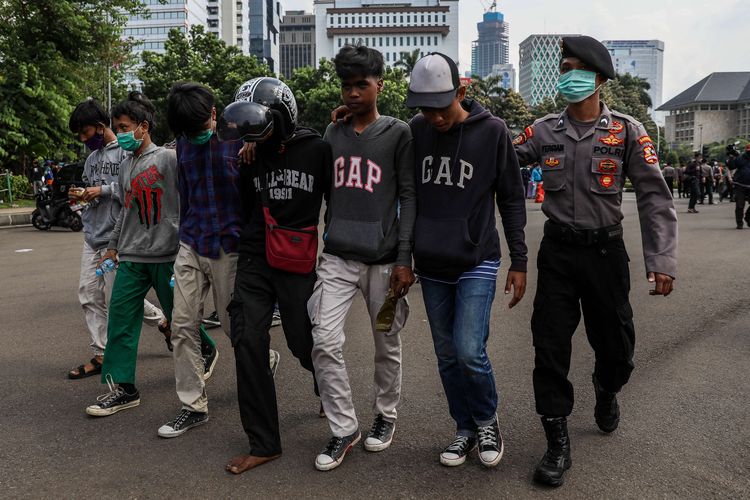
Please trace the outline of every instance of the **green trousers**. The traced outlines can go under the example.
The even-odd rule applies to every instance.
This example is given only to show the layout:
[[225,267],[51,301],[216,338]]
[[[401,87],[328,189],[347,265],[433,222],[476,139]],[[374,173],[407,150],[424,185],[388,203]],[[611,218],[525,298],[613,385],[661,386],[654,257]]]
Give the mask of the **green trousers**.
[[[143,300],[150,289],[153,287],[166,317],[171,323],[173,304],[173,290],[170,285],[170,279],[173,273],[173,262],[157,263],[138,263],[125,261],[120,263],[116,274],[108,310],[108,339],[104,354],[104,360],[102,370],[102,383],[106,383],[106,376],[110,375],[114,383],[135,383],[135,374],[138,344],[142,326],[143,310]],[[215,342],[206,332],[200,325],[201,342],[215,347]]]

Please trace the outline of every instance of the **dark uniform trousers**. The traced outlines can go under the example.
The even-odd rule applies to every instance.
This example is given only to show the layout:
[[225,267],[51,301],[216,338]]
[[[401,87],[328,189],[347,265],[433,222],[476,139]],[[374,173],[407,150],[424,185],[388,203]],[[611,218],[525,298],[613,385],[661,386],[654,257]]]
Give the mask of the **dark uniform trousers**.
[[568,416],[572,411],[574,399],[573,388],[567,377],[570,365],[572,337],[579,323],[582,309],[588,341],[594,350],[596,360],[594,372],[601,386],[607,391],[617,392],[626,384],[634,367],[633,360],[635,339],[632,310],[628,298],[630,288],[629,259],[622,238],[599,244],[583,246],[564,242],[545,236],[542,241],[538,257],[538,284],[531,323],[535,353],[535,364],[533,379],[537,413],[546,416]]
[[314,271],[306,275],[294,274],[271,268],[264,257],[244,254],[240,256],[237,267],[234,295],[228,308],[231,320],[231,341],[235,351],[238,398],[242,425],[249,439],[251,454],[255,456],[271,456],[281,453],[281,446],[275,385],[269,365],[270,330],[274,306],[277,301],[283,321],[283,329],[288,347],[304,368],[313,374],[314,391],[318,394],[311,355],[313,343],[311,333],[312,327],[307,310],[307,302],[312,293],[316,278]]

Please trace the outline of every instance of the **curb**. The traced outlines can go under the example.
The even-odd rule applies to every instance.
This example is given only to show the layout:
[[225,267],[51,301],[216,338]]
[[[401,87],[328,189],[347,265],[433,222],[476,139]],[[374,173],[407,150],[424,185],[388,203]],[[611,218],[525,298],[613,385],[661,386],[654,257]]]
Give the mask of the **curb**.
[[0,227],[7,227],[23,225],[27,225],[31,224],[31,212],[27,213],[5,214],[0,214]]

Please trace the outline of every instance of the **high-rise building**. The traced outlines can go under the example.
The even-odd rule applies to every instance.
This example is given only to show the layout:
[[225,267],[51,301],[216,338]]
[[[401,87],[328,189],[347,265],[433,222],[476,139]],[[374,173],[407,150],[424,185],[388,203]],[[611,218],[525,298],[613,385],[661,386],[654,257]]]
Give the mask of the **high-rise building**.
[[136,74],[137,70],[142,64],[140,57],[141,53],[145,51],[160,53],[165,52],[165,43],[171,30],[176,28],[186,33],[192,25],[201,25],[206,26],[207,15],[206,0],[141,0],[148,9],[148,14],[130,15],[123,33],[123,37],[135,39],[136,43],[133,48],[133,53],[139,58],[136,67],[131,69],[125,76],[126,83],[133,88],[140,88],[142,83],[137,78]]
[[249,54],[248,28],[249,24],[248,10],[248,0],[207,0],[207,23],[208,31],[212,33],[223,41],[228,45],[235,45],[241,49],[244,54]]
[[664,42],[659,40],[606,40],[602,42],[611,54],[615,71],[619,74],[628,74],[646,79],[650,86],[648,93],[652,102],[651,111],[662,105],[663,62],[664,50]]
[[559,76],[559,66],[561,55],[560,41],[563,37],[580,35],[556,34],[538,34],[531,35],[521,42],[519,49],[519,91],[528,105],[534,106],[547,97],[554,98],[557,92],[556,86]]
[[281,14],[281,4],[272,0],[249,0],[249,53],[256,56],[261,62],[265,62],[274,73],[279,74],[280,67],[279,60],[279,33]]
[[459,21],[458,0],[315,0],[316,34],[316,44],[317,58],[332,59],[343,45],[361,43],[383,53],[386,64],[391,66],[400,60],[404,54],[418,50],[420,55],[435,51],[444,53],[458,63]]
[[484,78],[492,72],[494,66],[508,64],[509,60],[509,27],[501,12],[490,11],[484,14],[482,22],[477,23],[478,39],[472,42],[472,53],[471,70],[472,74]]
[[307,66],[315,66],[317,60],[315,56],[315,17],[312,13],[301,11],[287,11],[283,17],[280,27],[280,52],[281,74],[288,79],[296,68]]

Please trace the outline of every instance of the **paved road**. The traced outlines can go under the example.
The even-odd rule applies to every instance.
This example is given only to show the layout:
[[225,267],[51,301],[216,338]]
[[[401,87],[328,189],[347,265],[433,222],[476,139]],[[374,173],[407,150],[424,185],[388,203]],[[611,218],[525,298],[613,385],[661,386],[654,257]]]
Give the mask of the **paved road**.
[[[680,274],[675,293],[667,299],[648,296],[633,198],[627,195],[625,228],[633,278],[632,302],[636,313],[637,369],[621,397],[623,420],[619,430],[609,437],[597,433],[593,418],[593,396],[589,378],[594,361],[582,331],[577,332],[571,377],[577,392],[577,406],[570,420],[574,464],[564,487],[553,492],[531,484],[531,470],[544,449],[543,435],[534,410],[531,381],[532,353],[529,325],[536,276],[534,264],[530,266],[528,296],[518,307],[509,312],[501,293],[494,306],[490,350],[501,393],[500,419],[507,451],[499,468],[483,470],[475,456],[459,469],[441,468],[436,456],[451,437],[452,428],[438,376],[419,286],[411,294],[412,314],[404,334],[404,388],[397,434],[391,450],[374,455],[357,448],[340,468],[327,474],[315,471],[312,460],[329,436],[326,422],[316,417],[317,405],[308,377],[285,349],[278,329],[272,343],[283,355],[277,378],[285,455],[279,460],[238,477],[229,477],[222,468],[229,458],[247,450],[236,405],[233,357],[227,339],[217,332],[221,355],[218,368],[208,385],[212,422],[175,440],[161,440],[155,430],[179,409],[174,391],[172,360],[156,330],[145,327],[140,347],[138,383],[143,399],[140,407],[103,419],[88,418],[83,411],[103,390],[98,380],[66,381],[65,371],[88,357],[87,337],[76,293],[81,236],[61,229],[42,234],[30,227],[0,230],[0,379],[4,381],[0,393],[0,497],[88,497],[96,495],[123,497],[236,497],[393,498],[465,496],[475,498],[703,498],[707,497],[750,498],[747,384],[750,316],[750,275],[747,271],[750,230],[736,231],[730,205],[703,206],[699,215],[686,215],[686,204],[680,201]],[[372,344],[367,330],[362,300],[357,301],[348,322],[347,358],[362,426],[369,426]],[[529,205],[528,241],[533,263],[544,219],[537,205]]]

